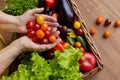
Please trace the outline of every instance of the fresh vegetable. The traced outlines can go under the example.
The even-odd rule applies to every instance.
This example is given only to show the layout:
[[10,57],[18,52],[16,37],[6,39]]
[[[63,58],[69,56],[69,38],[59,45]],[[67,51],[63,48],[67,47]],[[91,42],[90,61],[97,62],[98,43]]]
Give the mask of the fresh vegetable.
[[67,37],[67,42],[71,43],[70,44],[70,45],[74,45],[75,41],[73,38],[69,37]]
[[53,49],[53,51],[59,50],[58,51],[62,52],[64,48],[62,43],[61,42],[57,44]]
[[104,33],[103,37],[106,38],[110,37],[110,31],[108,30],[107,29]]
[[26,63],[26,60],[24,60],[23,59],[22,64],[20,64],[17,70],[18,71],[16,71],[12,74],[10,76],[6,76],[2,77],[2,80],[62,80],[60,79],[65,80],[82,80],[82,74],[83,73],[79,72],[79,65],[78,60],[81,59],[82,55],[81,51],[79,51],[81,50],[76,48],[70,47],[68,49],[64,50],[64,52],[55,51],[54,54],[55,57],[54,58],[50,60],[46,60],[42,57],[36,52],[34,52],[33,51],[32,56]]
[[103,22],[103,18],[100,16],[98,16],[96,20],[97,25],[98,24],[101,24]]
[[110,19],[106,19],[104,25],[104,26],[108,26],[112,23]]
[[120,25],[120,20],[116,20],[114,25],[116,26],[114,27],[119,27]]
[[39,43],[39,38],[35,36],[32,38],[32,40],[33,42],[38,43]]
[[38,0],[5,0],[7,4],[7,5],[2,11],[8,14],[15,15],[15,16],[23,14],[24,12],[30,9],[33,9],[38,7]]
[[54,43],[52,42],[56,42],[56,37],[53,35],[52,35],[48,38],[49,42]]
[[32,21],[28,21],[26,25],[26,28],[29,29],[33,29],[35,25],[36,24]]
[[71,45],[67,42],[64,42],[63,47],[65,49],[69,48],[70,46]]
[[80,70],[83,72],[87,72],[93,69],[96,65],[96,60],[95,56],[91,53],[87,52],[85,52],[84,51],[83,56],[81,60],[79,60],[80,66]]
[[57,19],[58,19],[58,14],[54,12],[53,14],[52,12],[52,17],[53,17]]
[[72,38],[76,38],[76,35],[74,31],[71,31],[66,34],[70,35],[68,36]]
[[81,47],[81,43],[79,42],[75,42],[74,45],[76,48],[80,48]]
[[76,29],[75,32],[77,35],[82,36],[84,34],[82,29],[80,28],[81,29]]
[[36,32],[36,36],[41,39],[44,38],[45,34],[42,30],[37,30]]
[[49,42],[50,41],[46,38],[44,38],[40,40],[40,44],[48,44]]
[[90,29],[90,33],[91,35],[95,35],[96,31],[96,27],[95,29],[94,27]]
[[55,4],[55,0],[45,0],[46,2],[46,6],[50,8],[54,6]]
[[47,31],[48,29],[48,24],[44,23],[41,25],[41,30],[43,31]]
[[30,30],[29,32],[28,30],[28,37],[31,38],[35,36],[35,31],[34,30]]
[[49,31],[44,31],[46,39],[47,38],[51,37],[49,36],[52,35]]
[[55,51],[54,55],[56,56],[51,60],[50,60],[49,64],[50,62],[50,66],[52,69],[52,74],[50,78],[52,80],[61,80],[59,79],[64,80],[81,80],[82,78],[81,79],[82,75],[80,71],[79,73],[79,65],[78,60],[81,59],[82,55],[82,51],[81,53],[80,49],[74,48],[70,46],[69,48],[64,50],[63,52]]
[[40,25],[39,24],[35,24],[33,28],[35,31],[40,29]]
[[84,49],[86,50],[84,51],[89,51],[88,44],[82,36],[77,36],[76,41],[79,41]]
[[81,23],[79,21],[75,21],[73,26],[74,26],[75,29],[79,29],[81,27]]
[[41,25],[42,24],[44,24],[44,17],[42,15],[38,15],[36,18],[36,22]]
[[58,22],[62,25],[66,25],[67,27],[71,27],[73,24],[75,15],[70,3],[69,2],[68,0],[56,0],[56,9],[58,14],[59,12],[60,18],[59,16]]

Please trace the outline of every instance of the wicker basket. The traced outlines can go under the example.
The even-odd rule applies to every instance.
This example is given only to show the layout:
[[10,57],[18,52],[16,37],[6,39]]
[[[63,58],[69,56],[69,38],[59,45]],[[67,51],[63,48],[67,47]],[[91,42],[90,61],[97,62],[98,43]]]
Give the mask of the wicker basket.
[[83,19],[79,9],[75,1],[76,0],[69,0],[69,2],[70,2],[73,9],[79,20],[82,24],[82,29],[85,35],[85,37],[87,41],[90,46],[91,51],[92,51],[95,56],[97,60],[97,66],[92,70],[90,72],[84,73],[83,78],[85,79],[89,77],[97,72],[102,70],[103,66],[103,64],[100,56],[99,53],[98,49],[97,49],[93,40],[90,34],[91,33],[89,33],[84,20]]

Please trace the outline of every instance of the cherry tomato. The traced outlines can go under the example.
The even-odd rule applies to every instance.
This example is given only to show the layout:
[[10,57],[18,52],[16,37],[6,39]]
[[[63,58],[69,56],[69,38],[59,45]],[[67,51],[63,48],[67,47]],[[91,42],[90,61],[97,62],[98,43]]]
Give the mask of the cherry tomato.
[[47,38],[50,38],[48,37],[52,34],[48,31],[44,31],[46,39]]
[[28,37],[31,38],[35,36],[35,31],[34,30],[30,30],[29,32],[28,30]]
[[36,24],[32,21],[28,21],[26,25],[26,28],[29,29],[33,29],[33,28],[35,25]]
[[52,17],[53,17],[57,19],[58,18],[58,14],[56,13],[52,13]]
[[48,30],[48,24],[44,23],[41,25],[41,30],[46,31]]
[[75,31],[77,35],[81,35],[82,36],[84,34],[82,29],[80,28]]
[[63,44],[63,48],[66,49],[71,45],[67,42],[66,42]]
[[74,45],[76,48],[80,48],[81,47],[81,43],[79,42],[75,42]]
[[40,25],[38,24],[34,24],[36,25],[32,28],[35,30],[36,30],[40,29]]
[[96,23],[99,24],[101,24],[103,22],[103,18],[100,16],[98,16],[97,20],[96,18]]
[[44,38],[40,40],[40,44],[48,44],[48,42],[49,42],[47,38]]
[[39,42],[39,38],[35,36],[32,38],[32,40],[33,42],[38,43]]
[[84,52],[85,52],[85,49],[82,47],[80,47],[81,51]]
[[63,50],[64,49],[62,44],[60,43],[58,43],[53,49],[54,51],[59,50],[61,53]]
[[120,20],[116,20],[114,25],[116,26],[114,27],[119,27],[120,25]]
[[56,42],[56,37],[53,35],[52,34],[49,38],[49,42],[54,43],[52,42]]
[[74,23],[74,27],[75,29],[79,29],[81,27],[81,23],[79,21],[75,21]]
[[42,15],[38,15],[36,19],[36,22],[41,25],[42,24],[44,23],[44,17]]
[[45,52],[44,56],[46,57],[44,58],[50,59],[54,58],[54,53],[50,51],[46,51],[48,52]]
[[43,31],[41,30],[37,30],[36,32],[36,36],[41,39],[44,38],[45,35]]
[[92,28],[91,27],[90,32],[91,35],[95,35],[96,31],[96,28]]
[[45,0],[46,2],[47,7],[49,7],[49,8],[54,6],[55,4],[55,0]]

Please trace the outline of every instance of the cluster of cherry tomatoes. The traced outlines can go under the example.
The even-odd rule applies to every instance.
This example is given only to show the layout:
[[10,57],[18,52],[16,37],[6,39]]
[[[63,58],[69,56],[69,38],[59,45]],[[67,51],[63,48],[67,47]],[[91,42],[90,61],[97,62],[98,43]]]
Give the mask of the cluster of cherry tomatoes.
[[37,15],[36,22],[32,21],[28,21],[26,25],[26,27],[28,30],[27,36],[32,39],[32,41],[36,43],[45,44],[52,43],[56,41],[56,36],[55,36],[50,32],[48,28],[49,28],[48,24],[46,22],[45,24],[44,17],[41,15],[39,15],[38,17]]

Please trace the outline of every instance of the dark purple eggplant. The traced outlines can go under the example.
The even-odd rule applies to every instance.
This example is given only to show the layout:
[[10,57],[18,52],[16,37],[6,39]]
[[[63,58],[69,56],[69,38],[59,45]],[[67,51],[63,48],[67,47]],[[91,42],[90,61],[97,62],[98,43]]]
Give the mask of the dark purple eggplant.
[[62,25],[65,25],[69,27],[72,27],[74,20],[75,14],[71,6],[71,5],[68,0],[56,0],[56,8],[58,12],[60,15],[59,20],[58,18],[58,22]]

